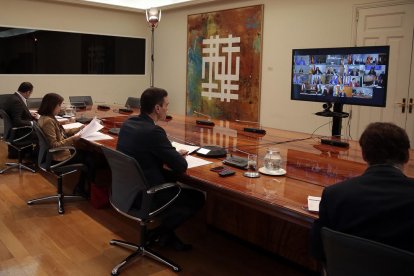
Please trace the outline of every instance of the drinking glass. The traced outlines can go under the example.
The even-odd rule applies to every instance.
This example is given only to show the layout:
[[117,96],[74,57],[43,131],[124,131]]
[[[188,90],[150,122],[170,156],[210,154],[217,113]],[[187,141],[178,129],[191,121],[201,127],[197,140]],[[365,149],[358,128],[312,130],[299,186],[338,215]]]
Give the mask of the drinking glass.
[[253,154],[248,154],[248,162],[247,169],[248,171],[244,173],[244,176],[252,178],[255,178],[260,176],[258,170],[257,172],[257,167],[258,159],[257,155]]

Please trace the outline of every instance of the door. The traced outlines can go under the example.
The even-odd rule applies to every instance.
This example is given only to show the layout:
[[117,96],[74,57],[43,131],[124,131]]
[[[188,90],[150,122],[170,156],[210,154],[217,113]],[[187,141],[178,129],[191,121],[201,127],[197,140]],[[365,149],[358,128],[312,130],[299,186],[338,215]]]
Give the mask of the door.
[[413,42],[414,20],[414,3],[391,5],[389,2],[389,6],[373,7],[363,7],[357,8],[356,37],[356,45],[361,46],[390,45],[390,53],[388,83],[387,100],[386,108],[373,107],[355,106],[351,108],[353,118],[351,122],[351,134],[353,139],[359,139],[362,132],[369,123],[374,121],[393,122],[406,129],[411,141],[411,144],[414,148],[414,113],[408,104],[413,101],[414,97],[413,87],[414,85],[413,74]]

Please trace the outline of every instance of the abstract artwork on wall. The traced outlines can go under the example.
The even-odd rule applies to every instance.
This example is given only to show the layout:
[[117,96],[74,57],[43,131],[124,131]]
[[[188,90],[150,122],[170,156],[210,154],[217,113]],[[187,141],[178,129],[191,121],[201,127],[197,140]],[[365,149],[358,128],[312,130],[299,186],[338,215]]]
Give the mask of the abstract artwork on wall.
[[202,113],[221,120],[244,120],[258,122],[260,110],[260,89],[261,67],[263,11],[263,5],[239,8],[192,15],[188,15],[187,52],[187,68],[186,115],[193,115],[194,111]]

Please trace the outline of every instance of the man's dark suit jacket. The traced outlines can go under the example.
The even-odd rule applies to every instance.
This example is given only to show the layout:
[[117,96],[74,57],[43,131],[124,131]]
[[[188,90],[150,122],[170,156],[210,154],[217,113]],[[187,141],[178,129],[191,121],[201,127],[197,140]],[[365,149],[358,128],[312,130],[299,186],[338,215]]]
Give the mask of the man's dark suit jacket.
[[152,119],[147,114],[142,114],[130,118],[124,122],[121,128],[118,139],[117,150],[118,150],[136,159],[144,172],[147,182],[152,186],[166,183],[168,178],[163,167],[165,163],[173,172],[179,174],[185,172],[187,168],[187,162],[184,157],[180,155],[172,145],[168,138],[164,129],[156,125]]
[[33,121],[33,118],[25,103],[23,101],[18,94],[18,92],[17,92],[9,96],[5,105],[5,110],[6,112],[9,116],[11,120],[14,127],[26,126],[30,126],[31,125],[31,121]]
[[324,189],[319,211],[319,219],[315,221],[312,231],[312,254],[320,260],[324,260],[320,231],[323,226],[342,232],[373,240],[399,248],[414,252],[414,179],[408,178],[396,167],[389,165],[373,165],[368,168],[363,175],[345,181],[331,186]]

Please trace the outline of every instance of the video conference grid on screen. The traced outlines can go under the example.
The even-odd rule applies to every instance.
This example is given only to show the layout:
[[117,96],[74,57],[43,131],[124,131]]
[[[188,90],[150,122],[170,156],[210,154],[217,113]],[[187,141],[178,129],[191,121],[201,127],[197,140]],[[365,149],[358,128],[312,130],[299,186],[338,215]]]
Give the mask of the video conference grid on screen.
[[[329,101],[330,100],[361,104],[371,103],[373,105],[383,105],[375,99],[384,99],[385,97],[387,75],[388,53],[377,53],[349,54],[339,54],[311,55],[298,53],[293,55],[293,91],[292,98],[306,100],[306,96],[311,96],[308,100]],[[383,95],[373,95],[376,93],[383,93]]]

